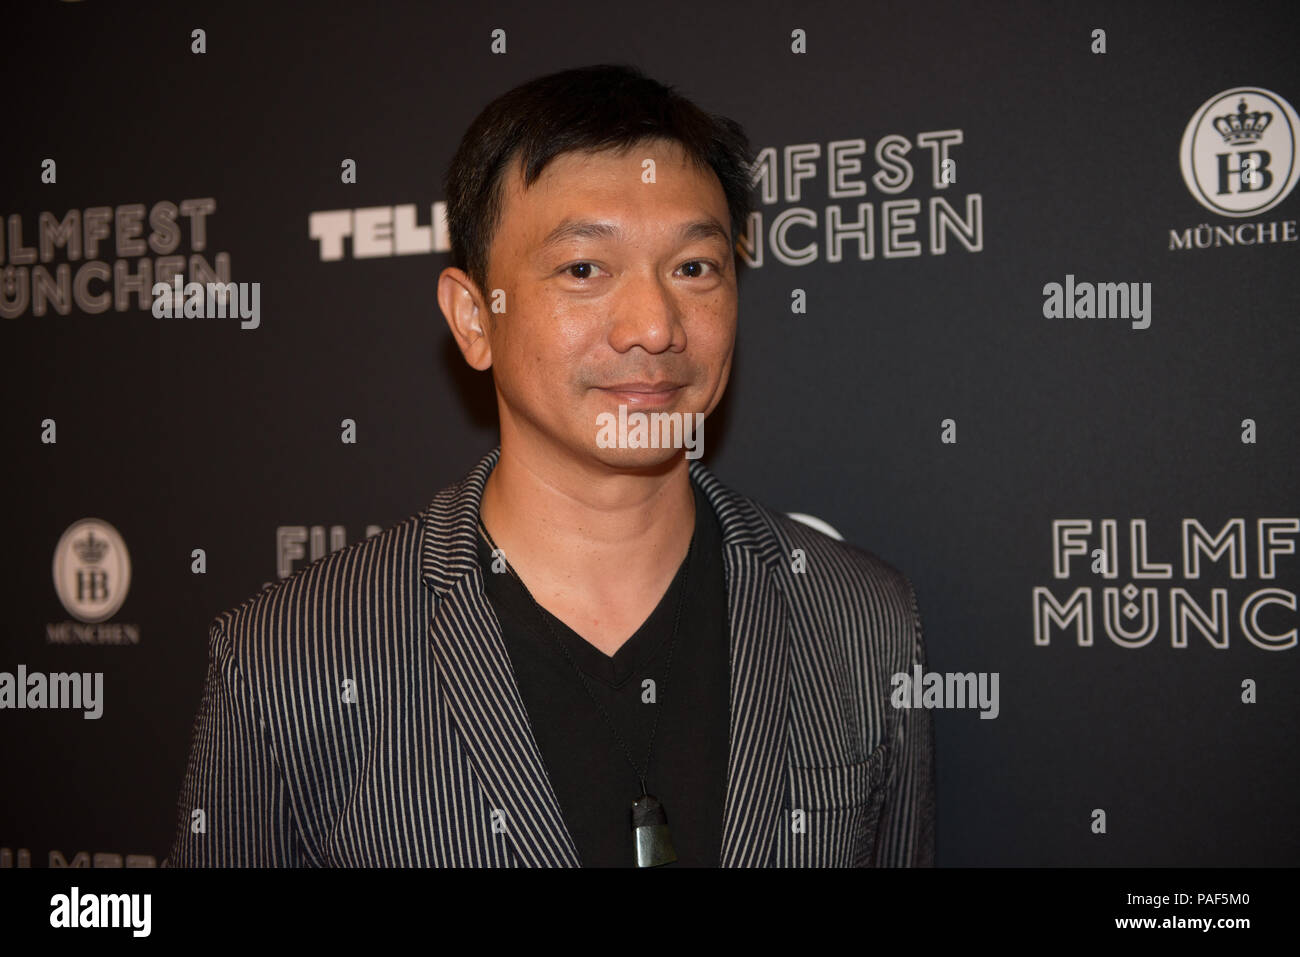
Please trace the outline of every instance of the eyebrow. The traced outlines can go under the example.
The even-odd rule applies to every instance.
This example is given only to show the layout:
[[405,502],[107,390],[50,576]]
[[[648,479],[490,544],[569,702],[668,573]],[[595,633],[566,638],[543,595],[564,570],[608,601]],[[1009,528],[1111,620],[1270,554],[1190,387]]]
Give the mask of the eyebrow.
[[[616,224],[594,221],[565,219],[545,237],[539,247],[542,251],[571,240],[590,239],[601,239],[619,241],[627,241],[624,232]],[[697,241],[718,238],[729,244],[731,240],[726,229],[713,218],[684,223],[678,231],[678,238],[684,241]]]

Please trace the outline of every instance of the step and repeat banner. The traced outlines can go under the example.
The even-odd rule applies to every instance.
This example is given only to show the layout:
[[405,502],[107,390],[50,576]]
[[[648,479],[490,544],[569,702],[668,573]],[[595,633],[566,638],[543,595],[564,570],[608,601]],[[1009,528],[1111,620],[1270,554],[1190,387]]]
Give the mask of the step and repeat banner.
[[[214,617],[324,556],[418,513],[497,443],[493,383],[464,364],[435,301],[435,278],[449,263],[442,177],[466,127],[490,100],[526,80],[573,66],[627,62],[744,127],[754,148],[754,211],[741,238],[740,320],[732,381],[708,428],[703,461],[730,487],[881,556],[916,584],[929,670],[909,677],[905,705],[934,709],[939,865],[1295,865],[1300,859],[1295,803],[1300,555],[1300,274],[1297,22],[1289,3],[1210,3],[560,4],[125,4],[87,0],[11,5],[2,16],[7,117],[0,159],[0,304],[9,539],[0,661],[0,867],[153,867],[169,852]],[[210,319],[194,284],[230,283],[230,300]]]

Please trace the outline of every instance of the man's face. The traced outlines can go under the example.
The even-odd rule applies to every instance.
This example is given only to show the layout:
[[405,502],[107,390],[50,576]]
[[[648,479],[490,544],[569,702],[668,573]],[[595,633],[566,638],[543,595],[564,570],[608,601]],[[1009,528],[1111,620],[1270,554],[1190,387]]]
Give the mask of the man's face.
[[[596,439],[602,413],[665,412],[709,414],[721,398],[729,376],[737,319],[738,294],[726,198],[714,173],[693,167],[677,143],[647,140],[621,155],[612,152],[560,154],[526,192],[516,166],[503,185],[503,213],[490,249],[486,301],[491,310],[494,290],[503,290],[505,312],[486,317],[504,440],[513,435],[531,444],[555,444],[574,456],[616,468],[654,467],[681,455],[680,450],[601,448]],[[654,159],[654,182],[643,182],[647,159]]]

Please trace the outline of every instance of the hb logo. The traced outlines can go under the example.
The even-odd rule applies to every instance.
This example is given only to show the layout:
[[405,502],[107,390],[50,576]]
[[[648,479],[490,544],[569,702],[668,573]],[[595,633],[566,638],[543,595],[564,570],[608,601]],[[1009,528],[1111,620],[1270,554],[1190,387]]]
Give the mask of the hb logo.
[[124,540],[112,525],[100,519],[87,518],[76,522],[65,530],[56,546],[53,563],[53,581],[57,595],[69,614],[83,622],[101,622],[113,616],[122,605],[129,589],[131,574],[130,558]]
[[1186,128],[1180,150],[1180,164],[1187,188],[1202,205],[1224,216],[1243,217],[1259,214],[1283,201],[1294,187],[1300,170],[1296,162],[1296,137],[1300,132],[1300,119],[1289,103],[1279,95],[1260,88],[1240,87],[1221,92],[1201,105]]

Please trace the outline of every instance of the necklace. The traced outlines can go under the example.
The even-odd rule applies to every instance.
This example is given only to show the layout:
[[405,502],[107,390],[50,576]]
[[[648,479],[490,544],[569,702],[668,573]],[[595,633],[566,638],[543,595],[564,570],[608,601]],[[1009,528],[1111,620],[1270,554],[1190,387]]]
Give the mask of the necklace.
[[[618,728],[594,693],[585,674],[569,653],[550,623],[548,616],[507,560],[507,567],[528,596],[546,628],[582,682],[584,688],[617,739],[625,757],[639,780],[641,794],[631,805],[631,825],[636,863],[638,867],[660,866],[677,860],[667,823],[666,813],[661,802],[647,791],[646,784],[662,707],[657,709],[651,733],[644,771],[638,768]],[[689,576],[689,569],[695,538],[693,533],[684,564],[684,574],[676,606],[672,633],[664,675],[659,684],[659,695],[662,694],[670,668]],[[494,553],[504,554],[496,545],[480,516],[478,526]]]

